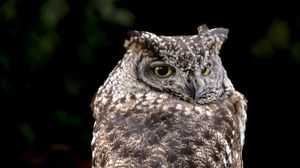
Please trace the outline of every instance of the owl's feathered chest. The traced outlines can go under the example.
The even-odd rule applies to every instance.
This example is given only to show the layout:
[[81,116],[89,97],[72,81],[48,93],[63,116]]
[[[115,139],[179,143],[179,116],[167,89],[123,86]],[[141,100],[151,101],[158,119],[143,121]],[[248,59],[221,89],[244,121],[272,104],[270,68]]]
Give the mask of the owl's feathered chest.
[[[118,97],[108,98],[112,91],[108,91],[100,97],[96,98],[94,104],[95,130],[93,147],[103,153],[94,157],[103,157],[100,164],[104,166],[119,164],[123,166],[130,163],[137,166],[146,165],[149,167],[178,167],[203,167],[209,165],[212,167],[221,167],[233,165],[240,165],[235,158],[241,150],[241,145],[234,145],[239,144],[240,138],[238,123],[234,113],[235,109],[233,102],[227,101],[205,105],[192,104],[179,100],[174,100],[171,95],[156,92],[140,93],[139,94],[129,93]],[[214,161],[219,159],[219,162]]]

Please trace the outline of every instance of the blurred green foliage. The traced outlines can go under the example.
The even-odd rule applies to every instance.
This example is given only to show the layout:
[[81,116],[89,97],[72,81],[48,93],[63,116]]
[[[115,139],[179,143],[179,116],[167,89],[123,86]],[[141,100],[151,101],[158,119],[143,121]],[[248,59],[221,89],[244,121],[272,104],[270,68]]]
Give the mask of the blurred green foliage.
[[19,130],[25,138],[29,146],[30,144],[30,146],[33,145],[35,142],[35,138],[36,140],[35,136],[34,131],[30,125],[26,123],[22,123],[19,127]]
[[2,4],[0,8],[1,10],[1,18],[3,19],[7,19],[5,20],[10,21],[14,19],[18,19],[16,17],[17,13],[16,10],[17,12],[16,5],[16,0],[8,0]]
[[61,111],[57,111],[56,114],[57,119],[62,123],[69,126],[79,127],[82,126],[83,122],[81,118],[77,115],[68,113],[69,112],[65,111],[59,110]]
[[294,26],[290,25],[296,22],[300,23],[299,22],[300,18],[291,21],[279,19],[275,19],[271,25],[269,27],[266,33],[265,32],[265,36],[259,39],[252,45],[251,50],[253,55],[259,57],[270,57],[281,51],[286,51],[290,52],[286,55],[283,55],[283,57],[292,56],[295,60],[300,62],[300,48],[299,33],[300,25],[296,26],[296,31],[294,31],[290,28]]

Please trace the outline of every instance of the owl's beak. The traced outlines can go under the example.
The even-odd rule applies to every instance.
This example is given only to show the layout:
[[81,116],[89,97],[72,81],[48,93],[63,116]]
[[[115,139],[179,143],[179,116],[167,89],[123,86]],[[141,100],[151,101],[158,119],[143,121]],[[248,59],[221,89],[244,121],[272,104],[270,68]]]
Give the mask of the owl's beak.
[[204,85],[202,80],[196,77],[198,76],[194,75],[192,76],[191,76],[189,81],[190,85],[189,94],[193,100],[195,100],[202,96],[204,88],[203,87]]

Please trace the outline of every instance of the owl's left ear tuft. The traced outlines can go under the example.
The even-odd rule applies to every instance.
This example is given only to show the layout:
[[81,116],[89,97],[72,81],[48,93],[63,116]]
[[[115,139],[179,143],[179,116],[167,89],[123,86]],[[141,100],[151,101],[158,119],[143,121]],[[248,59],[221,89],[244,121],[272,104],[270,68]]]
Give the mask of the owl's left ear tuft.
[[138,31],[134,30],[135,31],[128,31],[127,34],[127,39],[129,39],[133,37],[140,37],[141,35],[142,34]]
[[141,34],[139,31],[130,31],[128,32],[127,33],[127,37],[124,43],[124,47],[127,49],[140,38]]
[[201,34],[207,32],[209,29],[207,25],[206,24],[202,24],[202,25],[197,27],[198,33],[199,34]]

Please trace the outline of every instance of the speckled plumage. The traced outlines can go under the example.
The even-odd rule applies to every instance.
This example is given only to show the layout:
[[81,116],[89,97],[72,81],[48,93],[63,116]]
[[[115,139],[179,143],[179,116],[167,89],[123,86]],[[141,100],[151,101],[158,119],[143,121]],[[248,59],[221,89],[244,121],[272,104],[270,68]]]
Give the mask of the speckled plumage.
[[[222,45],[227,37],[228,30],[223,28],[208,29],[204,24],[198,28],[198,34],[191,36],[159,36],[149,32],[133,31],[129,33],[130,39],[124,43],[127,51],[123,58],[110,74],[108,78],[98,91],[92,103],[92,108],[95,119],[92,144],[93,168],[104,167],[108,168],[119,167],[160,167],[164,168],[181,167],[238,168],[243,167],[242,152],[246,119],[246,110],[247,102],[243,95],[235,90],[224,68],[218,55]],[[167,77],[161,77],[153,72],[156,67],[170,67],[172,74]]]

